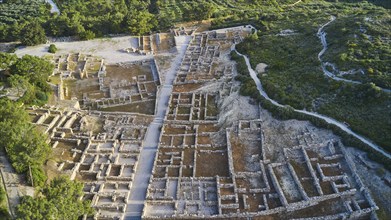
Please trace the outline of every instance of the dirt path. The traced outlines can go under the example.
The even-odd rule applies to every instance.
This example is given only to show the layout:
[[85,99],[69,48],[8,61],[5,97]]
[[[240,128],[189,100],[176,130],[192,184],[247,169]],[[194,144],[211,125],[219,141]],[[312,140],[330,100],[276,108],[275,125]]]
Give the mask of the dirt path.
[[[323,25],[318,29],[317,35],[321,41],[321,43],[323,47],[321,51],[320,51],[318,55],[318,59],[321,63],[321,67],[324,74],[328,77],[332,78],[333,80],[342,81],[349,83],[358,84],[362,84],[362,82],[347,79],[339,77],[333,73],[327,70],[327,67],[330,67],[340,75],[341,75],[341,73],[335,65],[329,62],[323,62],[322,57],[327,50],[328,48],[326,36],[327,35],[325,31],[324,32],[324,28],[336,20],[336,16],[331,16],[330,21]],[[385,92],[390,93],[391,91],[390,89],[386,89],[379,87],[379,88]],[[363,70],[361,70],[350,70],[346,72],[359,72]]]
[[[294,111],[309,115],[325,120],[327,123],[336,125],[337,126],[346,132],[352,135],[368,145],[372,148],[379,153],[380,153],[389,159],[391,159],[391,155],[379,146],[374,143],[366,138],[354,132],[350,129],[344,124],[334,119],[327,116],[325,116],[315,112],[309,112],[304,110],[300,110],[294,109]],[[280,107],[284,107],[286,106],[282,105],[269,97],[266,93],[263,88],[260,80],[257,76],[257,73],[252,68],[250,64],[249,59],[247,56],[241,54],[235,49],[236,53],[241,56],[245,58],[246,63],[251,76],[257,86],[257,88],[261,95],[271,102],[275,105]],[[234,45],[232,49],[234,49],[236,45]]]
[[[151,55],[140,55],[132,53],[128,53],[124,52],[124,48],[138,48],[138,37],[126,36],[123,37],[102,38],[86,41],[73,41],[67,42],[61,38],[56,41],[51,43],[55,44],[58,49],[55,55],[65,55],[70,53],[74,53],[91,54],[97,57],[103,58],[107,64],[116,64],[122,62],[127,62],[138,61],[147,59],[151,59],[154,57]],[[15,53],[19,58],[26,54],[41,57],[47,55],[53,55],[48,52],[48,48],[50,44],[43,44],[35,46],[23,47],[18,48]]]
[[10,211],[12,216],[15,216],[15,207],[19,204],[20,200],[20,198],[26,195],[34,196],[34,189],[35,188],[31,187],[25,185],[27,184],[23,183],[23,179],[21,175],[17,174],[16,173],[13,168],[8,159],[3,152],[0,152],[0,160],[1,168],[0,166],[1,177],[3,180],[5,188],[7,195],[8,203],[9,207],[11,207]]
[[133,182],[132,190],[128,199],[129,202],[125,214],[125,219],[141,219],[143,209],[150,178],[151,177],[159,140],[161,129],[168,105],[169,99],[172,92],[172,86],[178,69],[184,56],[191,37],[185,36],[175,37],[178,53],[174,59],[169,70],[165,74],[165,79],[157,98],[158,100],[156,108],[157,108],[155,119],[148,128],[143,147],[140,153],[140,157]]

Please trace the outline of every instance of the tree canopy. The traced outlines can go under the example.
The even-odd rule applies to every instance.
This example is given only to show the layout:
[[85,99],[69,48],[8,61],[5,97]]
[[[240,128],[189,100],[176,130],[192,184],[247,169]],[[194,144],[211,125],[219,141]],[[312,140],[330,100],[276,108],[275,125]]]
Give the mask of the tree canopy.
[[54,69],[54,65],[48,61],[44,59],[34,56],[26,55],[21,58],[17,58],[15,55],[4,53],[0,53],[0,77],[1,75],[0,81],[6,82],[10,86],[18,89],[18,93],[20,92],[24,92],[23,97],[22,95],[21,101],[26,104],[32,104],[41,105],[47,102],[48,94],[52,91],[48,83],[47,84],[47,79]]
[[47,100],[47,95],[51,90],[47,82],[47,78],[53,71],[54,65],[43,59],[36,57],[27,55],[21,58],[17,58],[14,54],[0,53],[0,80],[9,86],[17,89],[19,95],[23,96],[16,102],[12,101],[7,98],[0,99],[0,150],[5,150],[13,166],[18,173],[28,173],[28,180],[35,185],[42,185],[46,180],[42,167],[50,152],[50,146],[46,143],[47,137],[33,125],[30,123],[30,119],[23,107],[24,104],[44,104]]
[[0,4],[0,41],[19,41],[26,46],[41,44],[46,42],[46,35],[55,37],[70,36],[76,36],[83,40],[87,40],[109,34],[116,34],[123,33],[135,35],[140,35],[149,33],[157,28],[157,17],[148,11],[150,2],[142,0],[115,0],[111,1],[103,0],[60,0],[56,1],[61,11],[61,14],[50,14],[48,9],[43,1],[31,0],[28,5],[31,7],[25,7],[25,1],[21,0],[16,0]]
[[20,34],[19,37],[22,44],[27,46],[31,46],[45,43],[46,42],[46,38],[45,31],[42,26],[37,22],[39,21],[34,21],[26,25],[25,25]]
[[4,99],[0,99],[0,136],[2,137],[0,140],[0,148],[6,151],[9,158],[10,158],[12,165],[18,173],[27,173],[31,167],[31,169],[33,180],[29,179],[31,181],[36,185],[42,185],[46,179],[41,168],[44,162],[45,162],[50,151],[50,146],[46,143],[47,137],[39,131],[31,124],[27,112],[19,105],[21,104],[2,98]]
[[23,197],[20,204],[16,208],[17,219],[24,220],[56,220],[60,219],[67,220],[76,220],[85,215],[92,215],[94,211],[91,206],[89,201],[83,201],[80,199],[83,195],[83,184],[69,180],[67,177],[62,176],[52,180],[51,183],[40,190],[40,194],[34,198],[29,196]]

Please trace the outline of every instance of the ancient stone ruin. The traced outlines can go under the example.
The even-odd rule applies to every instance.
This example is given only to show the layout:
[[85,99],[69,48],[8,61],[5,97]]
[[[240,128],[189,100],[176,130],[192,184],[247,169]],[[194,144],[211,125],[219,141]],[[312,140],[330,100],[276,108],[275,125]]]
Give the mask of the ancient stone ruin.
[[[140,160],[140,152],[145,146],[147,130],[157,121],[162,122],[155,158],[147,158],[153,165],[142,213],[144,219],[219,218],[248,218],[260,216],[284,217],[288,219],[369,219],[378,208],[356,173],[355,168],[339,139],[326,138],[309,129],[300,129],[288,135],[276,137],[267,132],[263,118],[255,116],[249,119],[230,118],[222,107],[223,103],[231,97],[238,97],[235,64],[228,59],[232,45],[239,42],[252,31],[249,27],[241,27],[194,34],[175,77],[164,118],[154,118],[156,104],[162,94],[161,77],[157,64],[152,60],[107,66],[104,60],[81,54],[72,54],[55,58],[56,70],[51,81],[58,81],[58,102],[76,101],[81,108],[68,108],[46,107],[29,109],[32,122],[49,135],[52,148],[56,158],[48,168],[51,173],[65,174],[84,183],[85,200],[90,200],[97,212],[93,219],[126,219],[131,193],[138,189],[133,184]],[[150,38],[142,37],[140,41],[144,51],[153,51]],[[286,140],[286,145],[276,145],[275,139]]]
[[[329,219],[369,217],[377,207],[359,178],[355,173],[355,169],[347,156],[341,143],[332,139],[324,141],[317,140],[315,133],[307,132],[299,136],[291,137],[297,141],[297,146],[283,148],[283,162],[275,162],[265,154],[265,136],[261,119],[247,120],[239,120],[229,127],[225,128],[219,124],[219,102],[231,94],[232,90],[231,84],[233,67],[221,64],[222,49],[227,42],[234,43],[242,40],[240,29],[226,31],[212,32],[194,35],[183,60],[175,81],[174,91],[179,91],[171,94],[168,110],[162,129],[143,214],[143,218],[149,219],[168,218],[209,218],[252,217],[286,213],[290,218],[323,217]],[[193,89],[202,88],[202,84],[213,80],[225,81],[217,93],[208,93]],[[331,207],[322,212],[320,207]]]

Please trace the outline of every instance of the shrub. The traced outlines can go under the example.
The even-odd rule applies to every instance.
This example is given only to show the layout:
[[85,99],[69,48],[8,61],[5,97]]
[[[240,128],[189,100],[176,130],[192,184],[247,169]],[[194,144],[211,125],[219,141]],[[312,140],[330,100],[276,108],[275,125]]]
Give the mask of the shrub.
[[41,101],[46,102],[48,99],[48,97],[46,93],[41,91],[37,91],[36,94],[36,98]]
[[75,220],[80,219],[84,215],[90,216],[94,214],[94,210],[91,206],[90,201],[84,201],[80,199],[83,195],[83,184],[69,180],[67,177],[57,177],[51,181],[51,183],[42,187],[34,198],[29,196],[22,197],[20,203],[16,208],[17,219],[33,219],[37,220],[56,219],[60,219]]
[[[28,176],[27,180],[29,184],[34,184],[34,186],[43,186],[45,182],[47,179],[47,177],[42,169],[42,168],[34,166],[34,167],[31,168],[31,172],[31,176],[28,174],[27,176]],[[33,182],[31,181],[31,177],[32,176]]]
[[[4,205],[0,205],[0,220],[6,220],[11,219],[9,215],[9,213],[6,206]],[[0,204],[5,204],[4,202],[6,199],[6,193],[3,187],[1,185],[0,187]]]
[[0,203],[2,203],[6,198],[6,194],[4,189],[1,185],[0,188]]
[[80,39],[83,40],[90,40],[95,38],[95,33],[89,30],[87,30],[79,34]]
[[46,37],[45,32],[42,26],[36,21],[25,25],[20,34],[20,40],[22,44],[28,46],[32,46],[45,43],[46,41]]
[[49,47],[48,52],[51,53],[56,53],[57,49],[55,45],[53,44],[52,43]]
[[11,218],[8,211],[6,207],[2,206],[0,208],[0,220],[11,220]]

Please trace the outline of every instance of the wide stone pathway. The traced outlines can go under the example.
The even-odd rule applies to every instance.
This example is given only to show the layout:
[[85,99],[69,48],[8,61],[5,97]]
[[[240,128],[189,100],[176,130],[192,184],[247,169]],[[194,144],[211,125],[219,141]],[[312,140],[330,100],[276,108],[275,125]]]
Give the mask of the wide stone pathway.
[[150,125],[146,134],[145,141],[140,153],[140,157],[133,182],[132,190],[128,199],[128,204],[125,215],[125,219],[141,219],[145,199],[149,182],[152,172],[155,157],[158,147],[158,142],[160,134],[167,108],[170,96],[172,92],[172,88],[176,73],[180,66],[182,60],[184,56],[191,37],[187,36],[175,37],[176,47],[178,52],[170,68],[165,75],[165,81],[161,88],[160,92],[157,96],[158,101],[156,107],[157,109],[154,121]]

